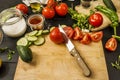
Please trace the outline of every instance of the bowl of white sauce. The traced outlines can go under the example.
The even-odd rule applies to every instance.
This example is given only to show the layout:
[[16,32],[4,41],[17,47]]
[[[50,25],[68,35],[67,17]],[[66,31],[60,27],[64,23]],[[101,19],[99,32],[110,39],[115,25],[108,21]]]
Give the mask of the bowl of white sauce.
[[8,9],[7,9],[1,12],[0,15],[0,23],[3,31],[7,36],[12,37],[18,37],[22,36],[25,32],[27,28],[26,22],[24,18],[22,16],[22,12],[21,14],[20,10],[16,9],[10,9],[12,8]]

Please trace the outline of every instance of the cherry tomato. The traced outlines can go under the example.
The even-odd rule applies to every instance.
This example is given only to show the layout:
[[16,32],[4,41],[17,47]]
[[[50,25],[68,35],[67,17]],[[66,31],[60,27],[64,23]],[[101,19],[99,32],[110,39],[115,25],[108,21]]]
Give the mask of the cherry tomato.
[[51,40],[55,43],[59,44],[64,42],[64,39],[62,34],[58,28],[59,27],[55,27],[50,33],[49,36]]
[[103,22],[103,18],[101,14],[99,13],[95,13],[91,15],[90,15],[89,19],[88,19],[90,24],[95,27],[99,27]]
[[83,39],[79,41],[83,44],[89,44],[91,42],[90,35],[87,33],[85,33],[83,38],[81,38]]
[[73,38],[74,40],[78,40],[83,38],[83,34],[80,28],[79,27],[75,27],[74,30],[75,31],[74,34]]
[[65,16],[66,15],[68,11],[68,7],[66,3],[62,3],[58,4],[55,8],[56,12],[59,16]]
[[116,39],[112,37],[113,38],[108,39],[108,40],[105,45],[105,48],[110,51],[115,51],[117,47],[117,43]]
[[44,9],[43,7],[42,14],[46,19],[50,19],[54,17],[55,16],[55,12],[54,9],[46,6]]
[[57,1],[53,0],[48,0],[47,5],[49,7],[55,8],[56,4],[57,6]]
[[101,40],[103,36],[103,32],[101,31],[97,32],[94,32],[90,34],[91,40],[95,42],[97,42]]
[[73,28],[69,27],[71,26],[67,26],[63,28],[68,37],[71,38],[73,37],[74,32]]
[[28,12],[28,7],[24,4],[19,4],[15,7],[24,13],[25,14],[29,13]]

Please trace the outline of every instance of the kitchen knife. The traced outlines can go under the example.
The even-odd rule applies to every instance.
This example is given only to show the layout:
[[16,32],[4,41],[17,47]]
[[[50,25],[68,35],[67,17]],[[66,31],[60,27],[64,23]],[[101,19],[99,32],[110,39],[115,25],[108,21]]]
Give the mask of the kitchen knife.
[[66,48],[67,46],[68,50],[71,54],[72,55],[74,56],[77,61],[79,65],[82,69],[83,70],[83,74],[88,77],[89,76],[91,75],[91,72],[87,65],[84,61],[80,55],[78,51],[73,44],[69,38],[68,38],[61,25],[59,25],[59,29],[61,33],[62,33],[65,40]]

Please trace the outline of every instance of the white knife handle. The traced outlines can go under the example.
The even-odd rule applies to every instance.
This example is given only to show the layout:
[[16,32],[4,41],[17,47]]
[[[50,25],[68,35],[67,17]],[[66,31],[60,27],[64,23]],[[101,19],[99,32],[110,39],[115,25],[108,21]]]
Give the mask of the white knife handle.
[[83,74],[88,77],[89,76],[91,75],[91,72],[87,65],[81,57],[78,51],[74,48],[74,50],[73,48],[70,52],[72,56],[73,55],[77,61],[79,65],[82,69],[83,70]]

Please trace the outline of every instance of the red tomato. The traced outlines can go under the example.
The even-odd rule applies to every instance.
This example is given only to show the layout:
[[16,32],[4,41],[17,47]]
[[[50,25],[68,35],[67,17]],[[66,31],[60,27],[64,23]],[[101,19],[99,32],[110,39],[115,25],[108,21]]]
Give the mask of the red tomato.
[[64,42],[64,39],[62,34],[58,28],[59,27],[55,27],[50,33],[49,36],[51,40],[55,43],[59,44]]
[[55,12],[53,8],[47,7],[45,7],[44,9],[43,7],[42,14],[45,18],[50,19],[54,17],[55,16]]
[[63,28],[68,37],[71,38],[73,37],[74,31],[70,26],[67,26]]
[[108,39],[108,40],[105,45],[105,48],[110,51],[115,51],[117,47],[117,43],[116,39],[112,37],[113,38]]
[[65,16],[66,15],[68,11],[68,7],[66,3],[62,3],[58,4],[55,8],[56,12],[59,16]]
[[84,44],[89,44],[91,42],[90,35],[87,33],[85,33],[84,38],[83,36],[82,40],[79,41]]
[[57,6],[57,1],[53,0],[48,0],[47,5],[49,7],[55,8],[56,4]]
[[97,32],[94,32],[90,34],[91,40],[95,42],[97,42],[101,40],[103,36],[103,32],[101,31]]
[[95,13],[91,15],[90,15],[89,19],[88,19],[90,24],[95,27],[99,27],[103,22],[103,18],[101,14],[99,13]]
[[19,4],[15,7],[24,13],[25,14],[29,13],[28,12],[28,7],[24,4]]
[[75,31],[74,34],[73,38],[74,40],[78,40],[83,38],[83,34],[79,27],[75,27],[74,30]]

